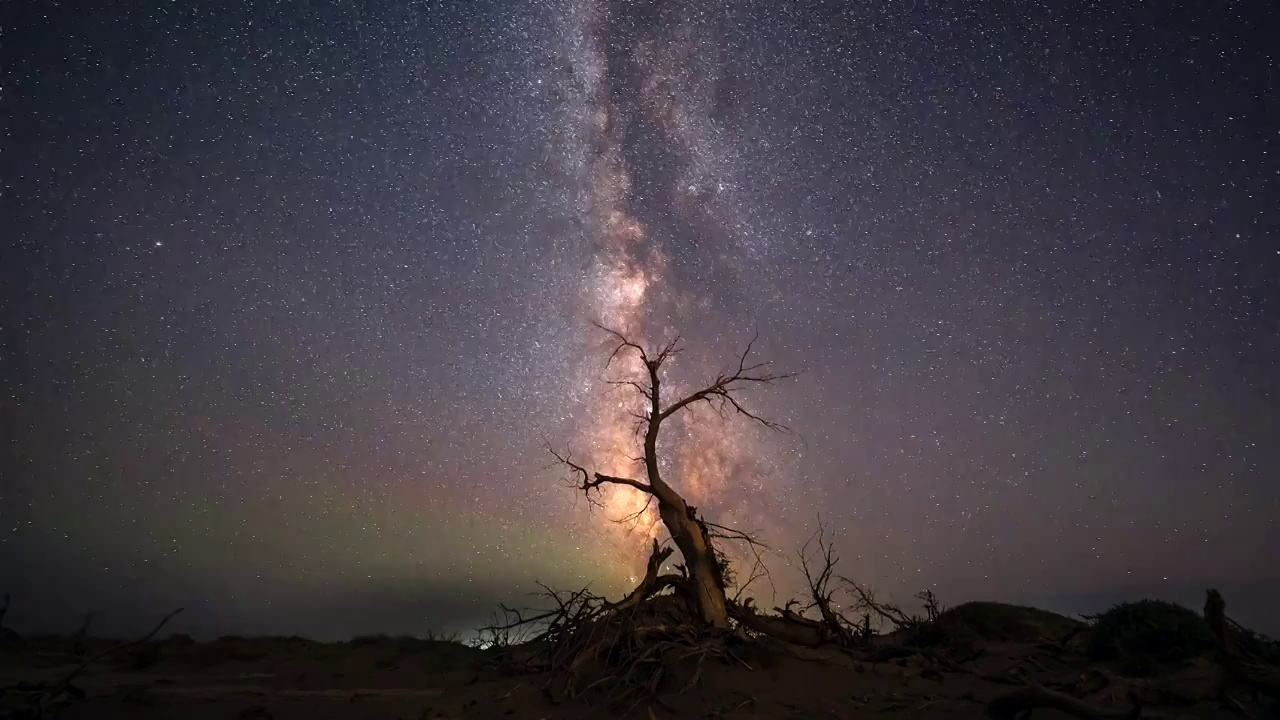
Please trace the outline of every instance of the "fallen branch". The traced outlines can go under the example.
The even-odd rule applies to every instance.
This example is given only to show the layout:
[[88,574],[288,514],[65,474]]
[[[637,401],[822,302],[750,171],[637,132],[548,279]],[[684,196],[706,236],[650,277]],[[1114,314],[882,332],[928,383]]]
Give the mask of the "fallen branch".
[[137,646],[149,641],[174,617],[184,610],[179,607],[163,617],[155,627],[145,635],[136,639],[118,644],[97,653],[88,658],[70,672],[52,684],[42,684],[30,689],[14,689],[26,694],[24,710],[28,717],[41,718],[46,717],[54,705],[65,695],[82,697],[83,693],[73,686],[73,681],[95,663],[117,653]]
[[1222,702],[1225,707],[1246,720],[1253,720],[1254,716],[1239,700],[1229,694],[1223,694],[1222,698]]
[[63,690],[94,663],[104,659],[109,656],[149,641],[174,617],[183,611],[183,608],[177,608],[162,618],[154,628],[147,634],[137,639],[119,644],[99,652],[89,657],[62,679],[54,688],[57,692]]
[[1133,709],[1126,711],[1092,705],[1069,695],[1047,689],[1041,686],[1033,685],[1021,688],[996,698],[988,704],[988,713],[993,720],[1014,720],[1023,714],[1039,708],[1054,709],[1081,720],[1101,720],[1113,718],[1125,718],[1136,720],[1141,717],[1152,719],[1160,716],[1152,714],[1143,715],[1141,705],[1135,700]]
[[854,610],[873,614],[888,622],[895,630],[902,630],[918,628],[925,623],[924,619],[918,616],[910,615],[893,603],[886,603],[876,600],[874,592],[843,576],[839,578],[844,588],[855,600]]
[[825,640],[821,624],[816,621],[801,617],[793,612],[782,611],[780,615],[768,615],[757,612],[749,598],[742,603],[731,603],[728,608],[733,619],[751,631],[766,635],[788,643],[808,647],[816,647],[823,644]]

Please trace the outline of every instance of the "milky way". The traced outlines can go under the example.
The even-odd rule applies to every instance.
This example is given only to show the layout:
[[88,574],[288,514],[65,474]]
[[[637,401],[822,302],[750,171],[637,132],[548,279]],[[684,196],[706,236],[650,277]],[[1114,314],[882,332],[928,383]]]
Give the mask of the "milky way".
[[[591,250],[584,280],[581,327],[594,334],[584,346],[582,360],[568,368],[583,396],[583,410],[577,418],[588,466],[609,474],[627,476],[641,472],[635,415],[643,412],[643,399],[628,387],[600,386],[610,335],[592,328],[598,324],[650,346],[672,339],[682,328],[699,327],[699,308],[717,302],[716,282],[696,279],[714,276],[717,262],[726,258],[735,270],[749,263],[738,245],[755,239],[743,235],[726,185],[737,169],[728,160],[731,142],[712,120],[721,74],[717,17],[726,9],[709,3],[587,3],[575,8],[564,45],[572,72],[561,76],[549,91],[571,99],[558,135],[566,139],[556,166],[578,170],[565,175],[567,187],[578,191],[576,224]],[[683,429],[673,422],[664,438],[668,464],[690,501],[708,511],[734,507],[734,498],[750,499],[749,506],[762,507],[769,503],[759,473],[750,472],[762,463],[763,444],[744,445],[731,423],[701,407],[688,412]],[[638,565],[634,553],[646,547],[635,538],[661,535],[655,510],[643,496],[626,487],[607,490],[600,520],[622,531],[609,556],[629,567]],[[626,353],[603,381],[644,377],[638,356]],[[696,388],[668,386],[668,404]],[[759,513],[740,511],[737,521],[758,520]],[[715,366],[695,368],[705,372],[704,384],[714,377]]]
[[1205,585],[1218,585],[1241,620],[1265,623],[1280,594],[1272,550],[1278,546],[1280,255],[1274,6],[1261,3],[1193,10],[1132,3],[1006,8],[981,2],[791,4],[765,0],[369,2],[280,6],[142,3],[100,12],[17,3],[0,47],[6,108],[0,268],[0,410],[5,443],[0,483],[0,588],[15,596],[8,621],[25,628],[69,629],[89,610],[102,630],[135,631],[178,604],[191,634],[417,632],[475,627],[499,601],[517,602],[537,584],[624,593],[658,527],[635,494],[618,489],[595,508],[570,487],[546,445],[606,472],[634,474],[633,395],[607,384],[636,366],[603,366],[611,348],[596,321],[652,343],[685,338],[666,383],[673,396],[713,377],[759,332],[755,354],[796,379],[743,397],[750,409],[792,428],[784,435],[698,408],[663,430],[666,473],[708,519],[762,534],[780,593],[794,580],[795,553],[821,517],[836,535],[845,573],[901,598],[929,586],[947,603],[981,596],[1081,612],[1139,594],[1199,603]]

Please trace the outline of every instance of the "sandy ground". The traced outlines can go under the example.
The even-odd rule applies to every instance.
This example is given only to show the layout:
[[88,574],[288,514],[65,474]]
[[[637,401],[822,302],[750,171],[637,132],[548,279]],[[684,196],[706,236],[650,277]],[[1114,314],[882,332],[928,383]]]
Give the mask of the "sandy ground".
[[[657,697],[627,709],[575,702],[552,704],[542,692],[547,676],[507,674],[497,669],[479,670],[486,653],[452,644],[390,638],[327,644],[297,639],[226,639],[200,644],[179,638],[153,642],[98,663],[74,683],[86,696],[65,706],[61,718],[180,718],[184,720],[298,718],[611,718],[615,717],[660,718],[985,718],[991,701],[1026,683],[1071,687],[1091,703],[1123,713],[1132,707],[1129,691],[1107,683],[1079,653],[1038,643],[978,640],[962,664],[944,667],[922,655],[881,662],[863,661],[837,649],[804,649],[767,643],[746,647],[737,661],[709,661],[691,688],[689,675],[671,677]],[[37,638],[0,652],[0,687],[57,680],[77,664],[69,639]],[[1199,718],[1241,717],[1215,702],[1178,701],[1177,680],[1148,700],[1151,716]],[[1055,710],[1040,709],[1036,718],[1070,717]],[[1265,706],[1250,706],[1255,717],[1269,717]],[[89,654],[107,645],[105,641],[92,641]]]

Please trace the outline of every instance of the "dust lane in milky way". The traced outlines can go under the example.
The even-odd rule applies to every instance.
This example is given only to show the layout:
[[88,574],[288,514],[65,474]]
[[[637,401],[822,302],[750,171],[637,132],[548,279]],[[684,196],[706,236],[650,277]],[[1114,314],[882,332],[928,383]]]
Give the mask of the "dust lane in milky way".
[[[690,274],[671,268],[667,257],[671,246],[683,244],[685,265],[697,268],[709,257],[725,256],[736,265],[738,249],[724,240],[745,242],[723,218],[732,195],[724,182],[734,175],[725,158],[727,142],[711,119],[722,73],[715,18],[724,8],[702,3],[597,2],[580,4],[566,35],[580,39],[568,63],[574,71],[561,81],[579,90],[581,107],[565,115],[579,124],[561,133],[571,140],[560,167],[571,166],[570,158],[586,158],[574,183],[582,188],[581,225],[595,251],[583,291],[583,327],[594,321],[648,344],[663,342],[697,320],[699,306],[715,298],[710,283],[689,283]],[[718,513],[736,510],[738,523],[761,520],[745,508],[763,499],[766,476],[760,470],[762,445],[746,447],[733,423],[700,407],[669,426],[663,440],[675,484],[714,521],[729,521]],[[642,399],[625,387],[602,392],[601,369],[609,351],[607,334],[599,333],[584,345],[584,361],[573,375],[592,394],[578,422],[586,426],[575,439],[593,469],[622,477],[641,473],[633,413],[643,412]],[[603,511],[593,520],[614,533],[613,561],[633,568],[647,544],[636,540],[662,534],[655,510],[639,492],[621,487],[604,489]],[[643,377],[643,369],[636,354],[627,354],[611,366],[612,377]],[[666,388],[668,402],[693,389],[676,385]],[[695,368],[713,378],[714,364]],[[569,96],[567,87],[551,90]]]

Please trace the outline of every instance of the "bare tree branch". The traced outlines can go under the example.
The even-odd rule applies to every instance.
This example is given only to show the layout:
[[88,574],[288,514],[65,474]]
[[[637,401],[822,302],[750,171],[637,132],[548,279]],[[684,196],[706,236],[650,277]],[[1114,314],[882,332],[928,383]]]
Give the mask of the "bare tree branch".
[[674,551],[673,547],[662,548],[655,538],[652,542],[651,554],[647,564],[646,573],[636,588],[624,598],[617,603],[606,603],[605,609],[618,611],[627,610],[634,607],[644,600],[668,587],[677,586],[686,581],[682,576],[672,575],[659,575],[662,565]]
[[643,346],[631,340],[620,332],[597,322],[592,321],[592,325],[610,335],[618,342],[606,360],[605,367],[609,367],[616,358],[626,349],[633,349],[639,354],[643,362],[648,364],[649,360],[648,356]]
[[755,533],[751,533],[731,528],[709,521],[702,521],[709,531],[709,535],[714,539],[719,539],[731,541],[741,541],[753,548],[758,548],[764,550],[770,550],[769,546],[764,543],[757,538]]
[[744,594],[754,582],[762,578],[769,578],[772,584],[768,569],[757,554],[747,580],[739,584],[731,600],[735,604],[741,603]]
[[772,551],[768,545],[759,540],[756,533],[742,531],[724,526],[713,522],[702,520],[701,524],[706,528],[708,537],[713,541],[720,540],[746,543],[753,556],[753,566],[746,581],[738,585],[733,600],[736,604],[748,587],[757,580],[766,579],[776,597],[777,589],[767,565],[763,558],[763,553]]
[[648,494],[644,505],[637,510],[613,521],[619,524],[637,523],[653,505],[654,497],[652,494]]
[[671,358],[683,351],[679,344],[681,340],[681,336],[677,334],[665,345],[659,349],[657,356],[654,361],[656,365],[661,366]]
[[561,463],[569,468],[578,479],[575,483],[576,487],[581,490],[590,498],[591,491],[607,484],[612,484],[628,486],[647,494],[651,494],[652,490],[648,485],[638,480],[608,475],[599,472],[591,473],[585,468],[571,460],[571,454],[561,455],[552,448],[548,447],[548,451]]
[[[821,628],[825,638],[846,644],[851,644],[853,637],[853,629],[857,626],[834,609],[834,592],[830,587],[839,558],[834,555],[834,544],[826,540],[826,528],[819,516],[817,529],[804,544],[799,552],[801,567],[809,589],[811,601],[804,607],[804,611],[816,609],[821,619]],[[810,563],[810,547],[817,542],[817,555],[822,566],[815,572]]]
[[70,684],[82,673],[94,663],[111,655],[144,643],[150,640],[174,617],[183,611],[183,608],[177,608],[162,618],[154,628],[145,635],[137,639],[119,644],[103,650],[88,658],[68,674],[55,685],[55,691],[60,691]]
[[166,624],[183,609],[179,608],[163,617],[153,629],[145,635],[136,639],[116,644],[85,659],[71,671],[52,682],[42,682],[32,685],[21,684],[13,687],[0,688],[0,696],[12,693],[17,696],[18,706],[13,713],[3,712],[4,717],[20,717],[43,718],[56,716],[56,706],[74,697],[84,697],[84,693],[72,685],[76,679],[95,663],[115,654],[146,643],[153,639]]
[[877,600],[873,591],[841,575],[839,579],[844,588],[855,600],[854,607],[856,611],[871,613],[890,623],[896,629],[905,629],[918,627],[926,621],[921,617],[908,614],[895,604]]
[[748,364],[747,359],[758,337],[758,333],[748,344],[739,358],[737,369],[731,373],[721,372],[711,384],[671,404],[659,413],[657,422],[665,420],[686,407],[699,402],[706,402],[722,413],[731,408],[735,412],[770,429],[782,431],[789,430],[786,426],[766,419],[748,411],[733,394],[752,384],[771,385],[779,381],[794,377],[794,373],[778,373],[766,371],[770,362]]
[[607,380],[605,381],[610,387],[617,388],[630,387],[646,398],[649,396],[650,390],[648,386],[633,380]]

